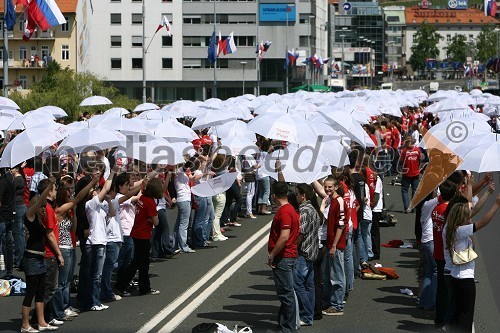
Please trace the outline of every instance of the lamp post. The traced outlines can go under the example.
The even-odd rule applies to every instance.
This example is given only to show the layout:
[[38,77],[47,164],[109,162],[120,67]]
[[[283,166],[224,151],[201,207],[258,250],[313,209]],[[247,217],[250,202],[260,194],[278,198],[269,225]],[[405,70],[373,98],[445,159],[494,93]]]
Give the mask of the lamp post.
[[[391,84],[393,81],[393,68],[391,64],[391,68],[389,77]],[[392,48],[391,45],[395,43],[394,41],[390,41],[388,42],[389,50],[393,49]],[[389,51],[389,55],[393,54],[392,53],[392,51]],[[388,58],[388,62],[390,65],[389,56]]]
[[342,38],[342,48],[341,63],[341,67],[342,77],[344,80],[345,76],[344,59],[344,38],[347,36],[343,34],[339,36]]
[[370,48],[370,89],[373,89],[373,76],[375,64],[374,61],[376,59],[372,59],[372,54],[371,50],[373,49],[375,54],[375,50],[374,47],[376,42],[372,40],[371,43],[373,47]]
[[[311,26],[312,20],[316,17],[313,15],[309,15],[308,18],[309,18],[308,23],[308,41],[309,57],[313,56],[312,55],[311,38]],[[313,75],[312,70],[308,70],[306,67],[306,71],[307,69],[309,73],[308,91],[310,91],[310,89],[312,78]],[[307,65],[310,67],[310,64]]]
[[[361,72],[360,70],[358,75],[359,79],[359,85],[362,86],[363,84],[362,70]],[[363,47],[362,46],[362,42],[364,38],[363,36],[359,36],[358,45],[359,48]],[[363,61],[363,54],[361,51],[360,56],[361,54],[360,60],[361,64],[360,68],[362,69]]]
[[245,67],[247,63],[246,61],[241,61],[240,63],[242,66],[242,88],[243,92],[242,95],[246,94],[245,93]]

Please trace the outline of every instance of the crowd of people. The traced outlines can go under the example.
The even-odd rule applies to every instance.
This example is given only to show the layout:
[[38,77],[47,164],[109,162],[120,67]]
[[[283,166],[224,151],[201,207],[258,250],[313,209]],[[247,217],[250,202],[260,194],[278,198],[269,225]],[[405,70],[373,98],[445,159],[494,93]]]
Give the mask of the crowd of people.
[[[104,311],[109,301],[118,301],[136,291],[141,295],[161,293],[151,286],[148,274],[151,261],[176,255],[195,253],[197,248],[210,246],[212,242],[226,241],[225,226],[241,227],[241,217],[254,219],[256,214],[274,215],[269,237],[268,256],[281,306],[278,319],[279,331],[296,332],[300,326],[310,326],[322,316],[343,316],[348,297],[364,268],[381,257],[379,225],[385,208],[383,178],[401,175],[402,213],[415,215],[415,231],[420,253],[420,286],[418,307],[436,312],[436,329],[445,327],[468,333],[472,330],[475,294],[473,261],[460,265],[452,263],[453,253],[471,247],[471,235],[488,224],[500,205],[500,197],[482,219],[474,223],[470,221],[496,189],[490,174],[475,184],[470,174],[456,171],[427,198],[414,209],[409,206],[429,157],[424,149],[417,146],[427,130],[440,121],[431,114],[424,114],[421,108],[403,108],[403,118],[374,117],[365,128],[375,147],[365,149],[353,143],[345,166],[333,168],[330,176],[309,184],[287,184],[278,161],[275,166],[279,179],[272,179],[262,166],[267,154],[286,147],[287,143],[257,136],[259,152],[250,157],[230,156],[219,150],[218,138],[199,131],[200,138],[192,142],[196,153],[176,166],[149,165],[120,156],[115,149],[75,155],[67,154],[56,156],[50,150],[13,168],[3,170],[0,182],[0,248],[5,255],[8,274],[20,269],[25,272],[27,288],[22,307],[22,332],[54,330],[65,322],[73,320],[80,311]],[[191,188],[209,179],[237,172],[237,178],[228,190],[212,196],[200,196],[192,193]],[[77,246],[81,253],[79,265],[77,303],[71,304],[70,291],[76,266]],[[166,210],[176,207],[177,213],[175,226],[171,233]],[[246,201],[242,197],[242,183],[246,185]],[[484,188],[488,188],[479,200],[474,199]],[[29,318],[34,297],[36,310]]]

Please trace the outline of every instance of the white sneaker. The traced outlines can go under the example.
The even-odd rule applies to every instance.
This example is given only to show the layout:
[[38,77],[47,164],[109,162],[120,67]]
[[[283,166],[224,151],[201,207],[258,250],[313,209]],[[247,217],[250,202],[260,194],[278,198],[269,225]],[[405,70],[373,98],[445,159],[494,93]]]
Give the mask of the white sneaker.
[[109,306],[108,305],[100,304],[99,306],[103,309],[101,310],[105,310],[109,308]]
[[96,306],[92,306],[90,309],[90,311],[103,311],[104,309],[99,305],[94,305]]
[[214,237],[212,240],[215,242],[219,242],[227,240],[229,238],[222,236],[224,237]]
[[67,317],[77,317],[78,315],[79,314],[75,312],[69,308],[65,310],[64,311],[64,315]]
[[54,326],[60,326],[64,324],[64,322],[62,321],[60,321],[56,319],[52,319],[48,324]]
[[80,310],[74,307],[70,306],[68,309],[78,314],[80,313]]
[[104,299],[103,301],[105,302],[118,301],[122,300],[122,297],[119,295],[114,294],[112,297]]

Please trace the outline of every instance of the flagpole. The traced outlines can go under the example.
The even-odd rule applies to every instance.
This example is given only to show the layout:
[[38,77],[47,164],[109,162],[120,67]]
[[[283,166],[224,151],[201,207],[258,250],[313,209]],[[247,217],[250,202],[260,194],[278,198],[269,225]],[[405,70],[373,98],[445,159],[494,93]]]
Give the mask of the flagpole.
[[[218,55],[217,55],[215,59],[214,66],[214,84],[212,96],[213,98],[217,98],[217,85],[216,70]],[[216,32],[216,0],[214,0],[214,35]],[[219,44],[217,42],[217,52],[218,50],[218,46]]]
[[8,75],[8,62],[9,58],[8,45],[8,38],[7,23],[5,18],[7,17],[7,12],[8,0],[4,0],[4,14],[3,29],[3,33],[4,43],[2,53],[3,51],[3,95],[4,97],[8,97],[8,84],[9,80]]
[[[285,53],[287,57],[288,55],[288,18],[289,6],[287,3],[286,12],[286,51]],[[286,92],[288,95],[289,86],[288,77],[289,71],[289,67],[287,64],[286,69]]]
[[143,36],[142,45],[142,51],[143,55],[142,68],[142,88],[143,86],[142,101],[144,103],[146,103],[146,56],[145,35],[145,1],[143,1],[142,4],[142,31]]
[[260,0],[257,0],[257,12],[256,41],[256,47],[258,51],[257,55],[256,66],[256,75],[257,73],[256,82],[256,95],[260,97],[260,48],[259,39],[260,9]]

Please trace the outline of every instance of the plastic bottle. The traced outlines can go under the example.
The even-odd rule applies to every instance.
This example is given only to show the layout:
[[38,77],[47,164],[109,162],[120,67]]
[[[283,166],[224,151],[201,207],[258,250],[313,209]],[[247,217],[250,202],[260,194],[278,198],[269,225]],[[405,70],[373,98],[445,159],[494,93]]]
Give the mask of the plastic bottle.
[[2,277],[6,275],[6,269],[5,264],[4,255],[0,255],[0,277]]

